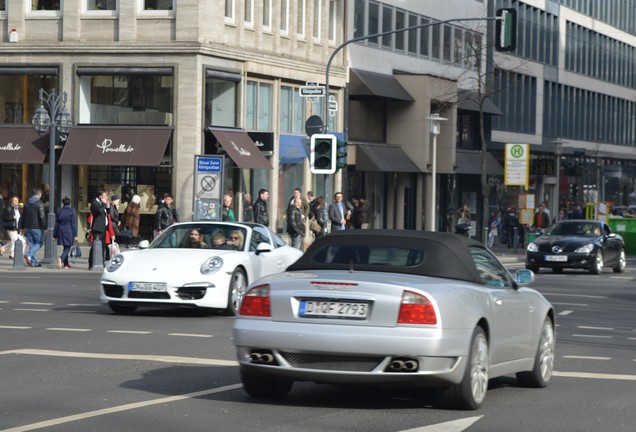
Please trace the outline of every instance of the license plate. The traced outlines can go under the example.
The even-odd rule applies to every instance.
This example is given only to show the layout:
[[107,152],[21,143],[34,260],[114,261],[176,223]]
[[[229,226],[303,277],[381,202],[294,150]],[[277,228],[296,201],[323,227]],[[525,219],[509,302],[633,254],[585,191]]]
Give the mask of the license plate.
[[129,291],[153,292],[167,292],[167,287],[166,283],[148,282],[129,282]]
[[567,256],[563,255],[548,255],[544,257],[546,261],[555,262],[567,262],[568,258]]
[[330,317],[362,319],[366,318],[368,315],[369,304],[361,302],[330,301],[314,300],[301,300],[299,312],[299,316],[304,317]]

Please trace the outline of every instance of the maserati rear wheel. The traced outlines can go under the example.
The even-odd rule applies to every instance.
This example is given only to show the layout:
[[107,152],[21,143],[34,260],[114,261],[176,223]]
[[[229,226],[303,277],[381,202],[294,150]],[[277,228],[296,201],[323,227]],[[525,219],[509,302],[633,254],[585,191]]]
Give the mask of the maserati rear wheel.
[[530,387],[541,388],[546,387],[552,375],[553,371],[555,356],[555,335],[553,323],[551,317],[546,317],[542,327],[540,338],[535,357],[535,362],[532,371],[516,373],[517,380],[519,385],[525,387]]

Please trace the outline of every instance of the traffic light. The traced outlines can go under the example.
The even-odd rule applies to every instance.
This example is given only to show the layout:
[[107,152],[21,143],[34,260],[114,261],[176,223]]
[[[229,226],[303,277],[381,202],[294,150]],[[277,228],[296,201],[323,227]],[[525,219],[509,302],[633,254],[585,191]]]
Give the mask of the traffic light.
[[311,136],[310,151],[310,169],[313,174],[333,174],[336,172],[337,154],[337,139],[335,135],[329,134],[315,134]]
[[336,168],[338,169],[345,168],[347,165],[347,143],[343,141],[339,140],[337,140],[337,159]]
[[512,51],[516,48],[517,32],[517,10],[510,8],[504,8],[502,9],[498,9],[496,13],[497,20],[496,21],[496,36],[495,47],[497,51]]

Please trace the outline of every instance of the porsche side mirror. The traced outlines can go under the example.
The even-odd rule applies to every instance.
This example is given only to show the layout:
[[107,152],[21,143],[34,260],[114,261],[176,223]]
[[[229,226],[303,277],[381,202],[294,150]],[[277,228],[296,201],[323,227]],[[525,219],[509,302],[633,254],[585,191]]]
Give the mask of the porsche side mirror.
[[270,244],[263,242],[262,242],[258,244],[256,250],[256,255],[260,255],[261,253],[270,252],[272,251],[272,248]]
[[535,281],[535,276],[534,272],[528,269],[522,269],[524,270],[520,270],[515,273],[515,282],[520,286],[524,286],[530,284]]
[[149,246],[150,242],[147,240],[143,240],[139,242],[138,247],[141,249],[147,249]]

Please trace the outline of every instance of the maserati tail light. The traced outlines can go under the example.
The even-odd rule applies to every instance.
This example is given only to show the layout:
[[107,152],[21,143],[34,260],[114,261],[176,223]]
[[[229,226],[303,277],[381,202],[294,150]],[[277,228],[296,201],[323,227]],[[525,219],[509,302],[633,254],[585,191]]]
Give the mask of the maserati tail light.
[[271,317],[270,302],[270,287],[267,283],[263,285],[259,285],[252,288],[246,293],[242,301],[239,311],[240,315],[249,316]]
[[409,291],[403,291],[402,299],[397,322],[400,324],[436,324],[437,320],[435,310],[430,301],[423,295]]

